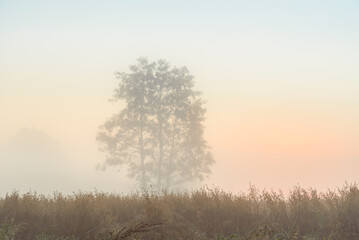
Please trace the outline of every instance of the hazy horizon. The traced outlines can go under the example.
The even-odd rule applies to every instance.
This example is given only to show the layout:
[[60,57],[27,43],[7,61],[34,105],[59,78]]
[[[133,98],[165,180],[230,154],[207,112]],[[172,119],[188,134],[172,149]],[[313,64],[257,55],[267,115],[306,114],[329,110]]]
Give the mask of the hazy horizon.
[[[235,192],[246,191],[250,183],[261,188],[286,190],[297,184],[322,190],[342,186],[345,181],[352,182],[358,181],[359,155],[359,24],[359,3],[352,1],[273,1],[182,1],[178,2],[160,1],[149,2],[141,1],[14,1],[0,0],[0,167],[3,172],[0,177],[0,195],[15,189],[25,192],[31,190],[43,193],[50,193],[57,190],[67,193],[79,190],[89,190],[127,192],[136,190],[136,182],[127,178],[123,168],[118,172],[113,168],[97,172],[96,165],[104,161],[106,155],[99,151],[96,136],[99,126],[121,109],[122,105],[108,102],[119,82],[114,75],[115,71],[128,72],[128,66],[135,63],[137,58],[143,56],[152,61],[165,58],[171,65],[179,67],[186,66],[194,78],[196,90],[202,91],[206,104],[205,138],[211,147],[216,163],[211,167],[212,175],[204,181],[186,187],[214,186]],[[53,141],[54,151],[34,153],[35,158],[14,154],[27,151],[17,146],[15,153],[10,151],[9,144],[26,127],[42,134],[41,147]],[[38,159],[40,155],[52,160],[42,162]],[[60,159],[52,158],[64,154]]]

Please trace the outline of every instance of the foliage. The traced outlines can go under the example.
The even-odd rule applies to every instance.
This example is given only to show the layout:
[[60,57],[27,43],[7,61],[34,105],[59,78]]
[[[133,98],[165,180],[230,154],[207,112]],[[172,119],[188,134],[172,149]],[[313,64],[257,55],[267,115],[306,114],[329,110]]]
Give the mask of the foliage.
[[307,190],[297,186],[286,196],[276,192],[260,191],[252,186],[247,194],[234,194],[217,189],[211,189],[205,188],[191,192],[177,193],[162,192],[158,193],[144,191],[125,196],[98,192],[92,193],[79,192],[67,196],[57,193],[47,197],[33,193],[20,195],[17,191],[0,198],[0,239],[49,240],[76,240],[153,239],[179,240],[183,239],[209,240],[230,240],[347,240],[358,239],[359,220],[359,190],[356,184],[347,184],[337,190],[320,193],[312,189]]
[[21,233],[23,225],[21,224],[14,224],[14,220],[12,217],[11,219],[7,218],[6,217],[4,222],[0,224],[0,239],[3,240],[11,240],[15,238],[16,237],[20,237],[18,236],[22,234]]
[[181,183],[197,179],[201,180],[210,172],[209,165],[214,162],[208,146],[203,137],[203,125],[205,112],[204,103],[200,92],[193,90],[194,84],[193,78],[185,67],[179,68],[170,66],[168,62],[161,60],[150,62],[145,58],[139,58],[137,64],[130,66],[130,73],[116,73],[120,83],[114,92],[113,101],[121,101],[125,104],[124,108],[101,126],[97,138],[101,145],[101,149],[107,153],[107,158],[103,167],[109,166],[126,165],[129,171],[129,177],[134,178],[140,183],[142,188],[146,188],[150,184],[160,189],[168,188]]

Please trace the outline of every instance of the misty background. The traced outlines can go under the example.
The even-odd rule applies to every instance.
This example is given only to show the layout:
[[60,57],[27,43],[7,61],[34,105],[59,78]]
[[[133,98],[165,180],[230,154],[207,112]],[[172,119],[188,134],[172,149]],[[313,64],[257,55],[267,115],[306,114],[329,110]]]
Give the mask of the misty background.
[[96,170],[96,165],[104,161],[106,155],[100,152],[96,137],[98,129],[112,114],[122,109],[121,104],[108,103],[118,82],[114,75],[115,71],[128,71],[128,66],[142,55],[152,60],[165,59],[175,66],[186,66],[195,78],[195,88],[203,92],[206,103],[205,138],[211,147],[216,164],[212,166],[212,176],[203,182],[185,186],[189,188],[207,184],[236,192],[248,190],[249,182],[260,187],[286,190],[296,184],[323,190],[343,185],[344,181],[356,182],[359,163],[359,80],[359,30],[358,3],[353,1],[290,1],[253,1],[179,1],[63,1],[0,1],[0,195],[17,189],[23,192],[31,190],[47,194],[57,190],[67,193],[78,190],[91,190],[127,192],[137,189],[135,182],[127,178],[124,171],[108,168],[105,172]]

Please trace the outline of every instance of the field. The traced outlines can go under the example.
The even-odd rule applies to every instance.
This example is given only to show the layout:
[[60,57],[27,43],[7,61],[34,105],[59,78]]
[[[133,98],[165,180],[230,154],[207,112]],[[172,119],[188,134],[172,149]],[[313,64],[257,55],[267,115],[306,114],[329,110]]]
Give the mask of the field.
[[53,239],[105,239],[109,240],[122,239],[244,239],[248,240],[261,239],[271,240],[276,239],[287,240],[291,239],[322,240],[327,239],[332,240],[359,239],[359,190],[357,184],[345,184],[342,188],[321,193],[313,189],[304,189],[298,186],[294,187],[288,195],[276,192],[260,190],[251,185],[247,193],[234,194],[217,189],[205,188],[191,192],[175,193],[162,192],[158,194],[150,191],[144,191],[127,195],[122,195],[97,192],[78,192],[68,196],[56,192],[50,196],[45,196],[34,193],[20,194],[16,192],[4,195],[0,200],[0,239],[34,239],[38,240]]

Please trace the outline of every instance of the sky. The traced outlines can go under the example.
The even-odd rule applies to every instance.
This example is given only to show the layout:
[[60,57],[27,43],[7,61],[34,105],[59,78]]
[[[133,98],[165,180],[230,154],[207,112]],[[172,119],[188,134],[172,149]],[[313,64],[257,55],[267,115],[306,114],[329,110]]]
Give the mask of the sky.
[[[112,114],[121,110],[121,104],[113,104],[108,101],[117,85],[116,71],[128,71],[128,66],[142,56],[150,60],[165,59],[175,66],[186,66],[195,79],[195,88],[203,92],[203,96],[207,101],[206,108],[205,137],[212,149],[216,164],[212,166],[212,174],[209,179],[194,186],[206,184],[235,192],[245,192],[251,183],[261,188],[287,190],[296,185],[324,190],[341,186],[346,182],[358,182],[359,154],[359,3],[355,1],[200,1],[104,1],[0,0],[0,152],[0,168],[3,173],[0,178],[0,194],[17,189],[21,191],[35,190],[39,192],[89,190],[128,192],[136,188],[135,183],[127,178],[123,170],[109,169],[105,172],[97,171],[95,166],[105,160],[105,154],[99,151],[96,136],[98,129]],[[47,139],[52,139],[66,156],[65,160],[46,164],[42,163],[33,164],[29,159],[17,162],[7,155],[9,142],[23,129],[33,129],[45,133]]]

